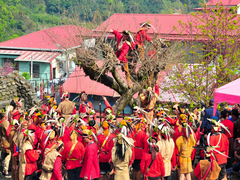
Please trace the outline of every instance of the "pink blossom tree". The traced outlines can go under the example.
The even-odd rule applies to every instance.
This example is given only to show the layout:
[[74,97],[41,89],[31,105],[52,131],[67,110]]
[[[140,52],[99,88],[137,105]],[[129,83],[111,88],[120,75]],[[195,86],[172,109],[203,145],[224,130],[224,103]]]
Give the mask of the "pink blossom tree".
[[240,61],[239,62],[240,54],[239,42],[240,36],[240,16],[236,14],[237,7],[231,7],[231,8],[224,6],[221,3],[210,7],[205,5],[200,12],[191,13],[189,22],[185,23],[179,22],[180,28],[175,29],[181,34],[187,32],[189,41],[182,44],[183,52],[183,59],[182,63],[175,64],[169,67],[167,77],[165,80],[165,86],[164,90],[171,90],[176,93],[180,93],[185,98],[194,103],[199,103],[200,101],[207,102],[209,99],[214,97],[215,89],[224,85],[240,77],[239,67]]

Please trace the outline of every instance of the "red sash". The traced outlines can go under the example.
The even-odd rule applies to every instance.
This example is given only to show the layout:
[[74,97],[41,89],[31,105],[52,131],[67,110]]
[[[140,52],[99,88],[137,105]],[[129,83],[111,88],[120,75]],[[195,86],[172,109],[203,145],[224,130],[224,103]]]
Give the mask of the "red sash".
[[12,126],[10,124],[9,126],[6,133],[6,134],[9,139],[9,135],[12,129]]

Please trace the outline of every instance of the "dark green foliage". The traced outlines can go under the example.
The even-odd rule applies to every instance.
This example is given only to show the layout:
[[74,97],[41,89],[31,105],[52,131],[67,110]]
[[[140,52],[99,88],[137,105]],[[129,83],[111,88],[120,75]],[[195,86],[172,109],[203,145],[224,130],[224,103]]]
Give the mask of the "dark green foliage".
[[[99,25],[103,20],[105,20],[114,13],[142,13],[146,14],[153,13],[159,14],[160,13],[185,13],[191,11],[192,8],[199,7],[199,4],[204,0],[0,0],[0,42],[32,32],[44,28],[64,24],[62,19],[69,17],[70,21],[74,17],[78,18],[80,22],[87,23],[91,22],[95,23],[95,26]],[[185,3],[187,8],[183,8]]]

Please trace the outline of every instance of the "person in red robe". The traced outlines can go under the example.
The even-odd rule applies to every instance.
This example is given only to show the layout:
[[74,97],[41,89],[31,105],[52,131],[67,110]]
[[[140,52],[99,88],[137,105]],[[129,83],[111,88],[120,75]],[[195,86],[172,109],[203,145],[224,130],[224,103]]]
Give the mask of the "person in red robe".
[[158,147],[156,144],[158,140],[157,139],[157,138],[152,137],[150,142],[149,145],[149,150],[148,152],[143,154],[140,165],[141,171],[144,176],[144,180],[160,180],[162,176],[163,178],[165,175],[164,162],[161,154],[159,151]]
[[99,134],[97,137],[98,140],[101,146],[99,148],[99,160],[101,176],[100,180],[104,180],[106,175],[107,179],[107,180],[111,180],[111,176],[109,176],[109,172],[110,173],[112,169],[111,168],[111,164],[110,166],[109,162],[111,158],[111,152],[114,145],[113,139],[115,136],[115,134],[109,132],[109,126],[107,122],[108,121],[103,121],[102,125],[103,131],[103,133]]
[[87,101],[87,94],[84,92],[83,92],[80,94],[81,102],[79,109],[79,113],[81,118],[86,122],[88,122],[88,116],[87,114],[89,111],[94,109],[92,103],[89,101]]
[[221,131],[221,127],[223,127],[220,122],[212,121],[212,127],[211,132],[212,130],[212,135],[210,136],[209,145],[217,148],[214,148],[218,151],[214,151],[214,154],[216,158],[216,160],[218,164],[221,168],[218,179],[221,180],[222,178],[223,180],[226,175],[226,168],[229,151],[229,143],[228,139],[226,135],[220,132]]
[[20,120],[18,119],[21,117],[22,113],[21,106],[22,108],[22,103],[20,98],[17,97],[9,103],[11,104],[9,105],[13,106],[13,109],[11,113],[12,115],[12,119]]
[[[226,169],[228,169],[232,168],[232,165],[234,161],[234,137],[233,139],[234,131],[234,123],[230,120],[227,118],[227,112],[224,110],[225,111],[221,111],[220,116],[222,120],[221,123],[228,128],[229,131],[224,131],[224,133],[227,137],[229,142],[229,157],[227,161]],[[230,173],[227,175],[230,176]],[[227,171],[228,173],[228,170]]]
[[65,163],[66,161],[65,165],[67,170],[68,178],[68,180],[75,180],[79,179],[80,180],[80,175],[82,167],[81,161],[82,163],[84,153],[85,151],[84,147],[82,143],[78,141],[78,136],[74,129],[70,134],[71,140],[65,143],[65,147],[62,153],[62,158]]
[[213,151],[214,149],[208,146],[207,146],[204,152],[205,152],[205,159],[199,161],[194,170],[194,172],[195,176],[199,179],[203,179],[203,180],[207,179],[212,180],[212,179],[214,180],[218,179],[219,173],[221,170],[221,169],[217,163],[217,162],[213,156]]
[[20,150],[19,157],[20,168],[19,171],[19,180],[31,180],[33,179],[35,175],[34,173],[37,169],[37,161],[41,152],[40,150],[34,150],[33,146],[33,142],[35,138],[35,131],[33,130],[26,130],[24,133],[25,139],[26,139],[22,146]]
[[49,149],[46,149],[45,154],[45,159],[43,163],[42,169],[42,173],[40,179],[58,180],[62,180],[63,179],[62,172],[62,157],[60,153],[61,153],[64,147],[63,143],[61,141],[57,141],[53,147]]
[[98,158],[98,148],[97,144],[93,141],[92,140],[91,131],[87,129],[85,129],[82,131],[83,135],[83,139],[87,145],[86,144],[84,156],[82,169],[80,175],[80,177],[84,179],[85,180],[92,180],[100,178],[100,170]]
[[122,34],[120,33],[116,30],[111,29],[110,32],[114,34],[117,39],[117,51],[115,53],[118,58],[121,64],[122,62],[123,64],[123,69],[124,69],[127,80],[128,86],[131,87],[130,82],[130,75],[128,65],[128,61],[126,57],[126,56],[131,48],[132,46],[130,42],[130,32],[125,30],[125,31],[122,32]]
[[153,43],[151,38],[149,37],[147,33],[148,31],[151,27],[151,26],[150,22],[145,22],[140,25],[140,28],[135,37],[135,41],[137,45],[137,50],[139,53],[141,61],[145,59],[144,55],[145,57],[145,53],[144,50],[145,52],[144,48],[145,50],[144,42],[147,41]]
[[134,155],[135,159],[132,165],[133,171],[133,175],[132,180],[137,180],[141,179],[140,163],[143,155],[144,151],[146,145],[145,140],[148,138],[146,133],[145,132],[142,128],[144,128],[144,124],[145,123],[141,122],[140,123],[136,125],[135,129],[135,133],[133,137],[134,143]]
[[46,114],[50,111],[50,107],[49,104],[50,96],[46,96],[43,102],[44,102],[42,106],[41,107],[41,111],[44,113],[42,114]]

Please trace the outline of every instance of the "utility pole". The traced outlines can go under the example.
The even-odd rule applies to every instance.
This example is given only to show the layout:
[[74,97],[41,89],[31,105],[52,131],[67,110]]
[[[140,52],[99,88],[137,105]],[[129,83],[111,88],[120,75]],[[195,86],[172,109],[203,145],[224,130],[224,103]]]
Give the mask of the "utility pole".
[[31,85],[33,85],[33,55],[31,53]]
[[67,79],[69,76],[69,54],[67,52],[67,59],[66,63],[67,73]]

